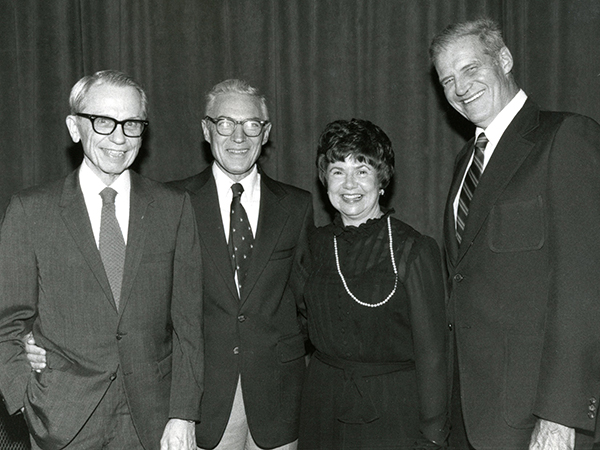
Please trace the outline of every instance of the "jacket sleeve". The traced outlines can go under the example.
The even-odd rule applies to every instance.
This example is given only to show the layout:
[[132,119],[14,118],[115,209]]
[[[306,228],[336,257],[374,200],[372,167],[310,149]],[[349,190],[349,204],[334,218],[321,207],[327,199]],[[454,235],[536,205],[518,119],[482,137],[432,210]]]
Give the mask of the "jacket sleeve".
[[445,319],[445,295],[441,259],[438,247],[432,238],[421,236],[413,245],[408,261],[405,285],[410,301],[410,313],[413,338],[419,403],[420,427],[422,434],[429,440],[439,444],[443,444],[449,432],[447,405],[447,349]]
[[31,370],[25,354],[21,339],[23,335],[31,330],[31,325],[37,313],[38,289],[38,277],[35,254],[28,230],[28,218],[19,197],[13,197],[6,212],[0,232],[0,390],[9,414],[14,414],[22,408],[27,383]]
[[592,120],[583,116],[571,115],[562,123],[555,136],[549,158],[547,180],[547,213],[550,277],[548,306],[541,366],[534,414],[541,418],[572,427],[590,431],[595,429],[597,409],[600,398],[600,338],[598,333],[600,321],[600,126]]
[[178,231],[173,270],[173,281],[171,310],[173,325],[173,363],[170,405],[170,417],[189,420],[200,421],[200,405],[203,389],[204,351],[203,326],[203,303],[201,251],[196,223],[188,194],[186,192]]

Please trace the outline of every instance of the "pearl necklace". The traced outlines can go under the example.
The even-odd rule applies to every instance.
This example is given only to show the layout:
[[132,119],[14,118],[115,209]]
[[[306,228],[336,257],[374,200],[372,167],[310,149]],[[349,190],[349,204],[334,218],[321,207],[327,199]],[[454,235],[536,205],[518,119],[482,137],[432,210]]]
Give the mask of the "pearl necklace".
[[390,215],[387,218],[387,223],[389,239],[389,245],[392,265],[395,276],[395,283],[392,292],[381,302],[373,304],[360,301],[349,289],[340,267],[336,235],[334,235],[334,247],[335,259],[338,273],[345,289],[348,294],[354,301],[363,306],[375,308],[384,305],[395,294],[398,283],[398,273],[393,250],[393,245]]

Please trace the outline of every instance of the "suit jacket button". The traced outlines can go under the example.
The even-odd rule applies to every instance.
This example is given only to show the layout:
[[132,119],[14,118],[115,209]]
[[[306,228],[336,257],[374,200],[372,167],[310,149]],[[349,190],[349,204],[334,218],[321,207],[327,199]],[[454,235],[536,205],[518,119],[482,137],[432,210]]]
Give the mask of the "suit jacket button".
[[453,326],[452,323],[448,323],[448,327],[451,332],[453,330]]
[[591,397],[589,400],[589,403],[592,404],[592,405],[597,403],[597,399],[595,397]]
[[463,275],[459,274],[455,274],[453,278],[455,282],[460,282],[464,279]]
[[122,334],[118,333],[116,335],[116,339],[119,340],[121,340],[123,336]]
[[242,314],[243,315],[239,315],[237,319],[238,319],[239,322],[244,322],[246,320],[246,316]]
[[235,355],[239,354],[239,347],[235,347],[233,350],[233,352]]
[[592,404],[588,407],[589,411],[594,412],[596,411],[596,406],[593,404]]
[[117,378],[117,374],[116,373],[113,373],[112,375],[111,373],[110,380],[113,381]]
[[595,418],[595,413],[590,411],[589,413],[588,411],[588,418],[593,419]]

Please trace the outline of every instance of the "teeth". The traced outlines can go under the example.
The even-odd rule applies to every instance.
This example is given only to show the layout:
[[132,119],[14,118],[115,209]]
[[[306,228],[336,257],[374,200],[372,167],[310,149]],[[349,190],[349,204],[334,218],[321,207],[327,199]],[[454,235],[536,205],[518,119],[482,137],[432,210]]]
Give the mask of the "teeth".
[[359,194],[346,194],[342,196],[344,197],[343,198],[350,200],[354,200],[359,199],[363,196]]
[[106,149],[108,150],[105,150],[109,157],[120,157],[124,155],[125,153],[126,152],[116,150],[112,150]]
[[482,91],[470,98],[465,100],[464,101],[465,104],[468,104],[475,100],[483,95],[483,91]]

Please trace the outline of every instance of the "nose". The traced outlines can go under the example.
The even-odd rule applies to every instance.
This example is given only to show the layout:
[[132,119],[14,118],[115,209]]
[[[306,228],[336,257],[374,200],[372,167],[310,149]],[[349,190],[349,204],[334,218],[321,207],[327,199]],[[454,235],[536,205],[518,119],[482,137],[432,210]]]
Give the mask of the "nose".
[[234,142],[238,143],[242,142],[246,140],[246,136],[243,130],[243,126],[240,124],[236,124],[236,125],[233,132],[231,136],[231,138]]
[[465,95],[468,91],[471,85],[470,79],[466,77],[456,77],[455,80],[455,94],[460,97]]
[[117,125],[114,131],[109,135],[109,139],[114,143],[117,144],[122,144],[126,142],[126,137],[123,132],[122,123],[121,125]]
[[353,174],[350,173],[345,176],[343,184],[344,188],[349,189],[351,189],[357,185],[356,180]]

